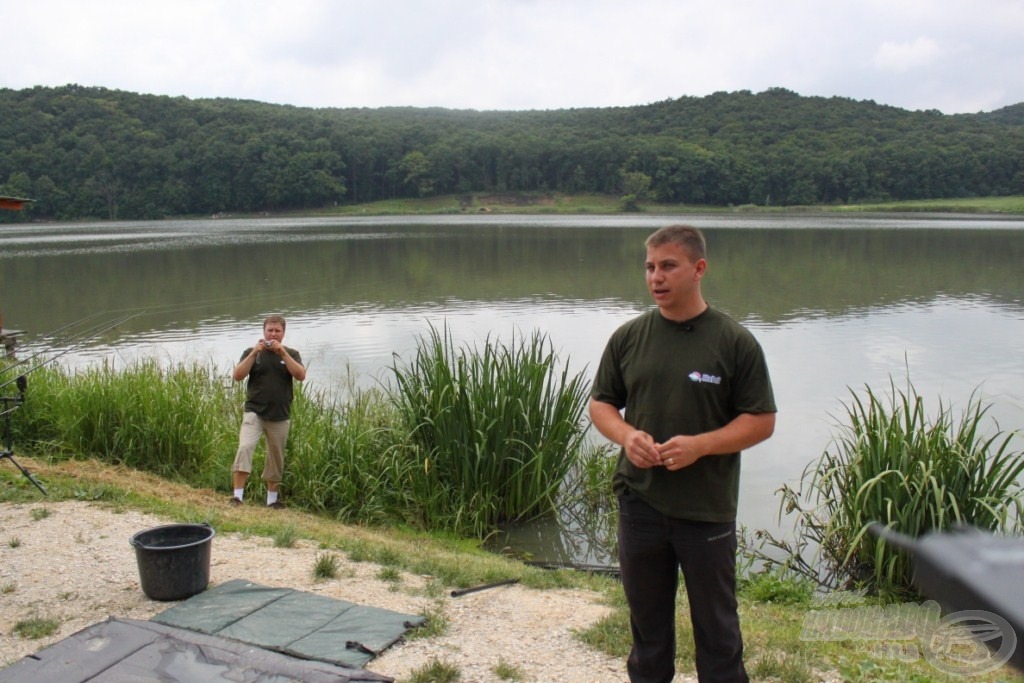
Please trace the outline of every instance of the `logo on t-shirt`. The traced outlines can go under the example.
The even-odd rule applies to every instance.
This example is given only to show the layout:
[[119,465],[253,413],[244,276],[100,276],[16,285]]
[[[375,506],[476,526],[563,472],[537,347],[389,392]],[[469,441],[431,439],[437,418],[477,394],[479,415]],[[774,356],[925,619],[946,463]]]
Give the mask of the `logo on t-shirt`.
[[702,373],[698,371],[693,371],[688,376],[691,381],[699,383],[721,384],[722,377]]

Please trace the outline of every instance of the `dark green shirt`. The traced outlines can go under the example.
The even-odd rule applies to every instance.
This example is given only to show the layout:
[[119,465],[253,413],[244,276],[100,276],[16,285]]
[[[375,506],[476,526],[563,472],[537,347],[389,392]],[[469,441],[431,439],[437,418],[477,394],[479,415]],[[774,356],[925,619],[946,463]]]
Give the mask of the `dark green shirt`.
[[[695,435],[722,427],[744,412],[757,414],[777,411],[763,350],[750,332],[730,317],[709,307],[704,313],[683,323],[669,321],[656,308],[623,325],[612,334],[603,354],[591,392],[592,398],[625,410],[624,419],[634,427],[650,434],[659,444],[676,435]],[[740,453],[708,456],[683,469],[671,472],[662,467],[636,468],[621,451],[612,487],[618,495],[628,489],[666,516],[697,521],[721,522],[734,521],[739,500]]]
[[[247,378],[247,399],[244,406],[245,411],[254,412],[261,418],[268,421],[282,421],[290,418],[290,407],[293,400],[293,379],[283,359],[271,351],[261,350],[257,356]],[[300,353],[289,347],[284,348],[297,363],[302,364]],[[239,361],[246,359],[252,348],[244,350]]]

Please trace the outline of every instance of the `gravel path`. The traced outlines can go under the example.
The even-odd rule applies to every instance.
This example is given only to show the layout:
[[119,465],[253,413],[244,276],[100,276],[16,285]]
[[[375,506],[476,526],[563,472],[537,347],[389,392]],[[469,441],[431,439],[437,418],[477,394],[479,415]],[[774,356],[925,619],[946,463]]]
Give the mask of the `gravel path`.
[[[450,626],[444,635],[398,642],[365,667],[369,670],[403,681],[411,672],[436,660],[459,667],[462,683],[502,683],[493,669],[500,662],[519,668],[525,681],[569,683],[626,682],[624,662],[590,649],[574,638],[574,631],[589,626],[609,612],[597,594],[579,590],[531,590],[518,585],[501,586],[455,598],[426,596],[423,589],[428,577],[403,574],[398,581],[379,578],[380,566],[350,560],[338,552],[339,571],[335,579],[317,580],[312,572],[319,550],[313,542],[301,541],[291,548],[276,548],[271,539],[219,533],[212,542],[211,585],[239,578],[270,586],[281,586],[411,614],[436,612],[439,599]],[[146,620],[174,604],[149,600],[141,590],[134,550],[128,540],[138,531],[174,521],[132,511],[120,512],[81,501],[0,504],[0,668],[110,616]],[[11,633],[17,622],[36,617],[59,620],[58,633],[33,641]],[[677,675],[676,682],[695,680]]]

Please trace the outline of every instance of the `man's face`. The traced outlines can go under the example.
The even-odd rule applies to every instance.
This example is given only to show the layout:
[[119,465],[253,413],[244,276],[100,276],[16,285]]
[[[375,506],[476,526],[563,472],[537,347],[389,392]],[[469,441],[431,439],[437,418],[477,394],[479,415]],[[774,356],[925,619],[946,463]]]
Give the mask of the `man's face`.
[[280,342],[283,341],[285,330],[283,326],[279,323],[272,322],[266,324],[264,327],[264,339],[271,341],[276,341]]
[[682,247],[673,243],[668,243],[648,248],[645,262],[647,287],[658,307],[664,311],[669,312],[683,308],[692,303],[692,298],[698,287],[706,267],[705,259],[692,260],[688,251]]

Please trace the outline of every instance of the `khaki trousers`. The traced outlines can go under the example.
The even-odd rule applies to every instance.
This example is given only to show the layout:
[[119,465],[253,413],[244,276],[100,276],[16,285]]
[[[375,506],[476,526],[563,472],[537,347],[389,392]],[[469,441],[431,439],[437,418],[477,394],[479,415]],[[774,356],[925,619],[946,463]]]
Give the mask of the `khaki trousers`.
[[290,427],[290,420],[276,421],[268,421],[261,419],[256,413],[244,412],[239,435],[239,445],[231,471],[251,473],[254,453],[261,436],[266,436],[266,456],[262,478],[265,482],[280,483],[283,476],[285,447]]

